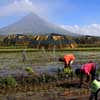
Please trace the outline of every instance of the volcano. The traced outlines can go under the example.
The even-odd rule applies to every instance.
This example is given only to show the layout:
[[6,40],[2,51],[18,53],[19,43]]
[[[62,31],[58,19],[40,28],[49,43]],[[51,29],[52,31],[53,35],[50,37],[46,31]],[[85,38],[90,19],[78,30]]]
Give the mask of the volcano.
[[30,33],[42,33],[40,34],[45,33],[57,33],[64,34],[72,36],[78,35],[76,34],[75,34],[64,29],[60,27],[45,20],[39,16],[33,13],[31,13],[29,14],[28,15],[23,17],[23,18],[16,22],[0,29],[0,34],[17,34],[21,33],[25,34]]

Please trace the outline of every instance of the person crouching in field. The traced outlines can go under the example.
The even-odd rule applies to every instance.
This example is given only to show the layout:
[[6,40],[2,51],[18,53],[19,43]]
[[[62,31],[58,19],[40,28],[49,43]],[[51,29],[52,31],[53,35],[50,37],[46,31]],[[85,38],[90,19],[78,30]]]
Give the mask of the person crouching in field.
[[[94,62],[90,61],[87,63],[82,65],[80,69],[76,69],[75,73],[78,74],[80,73],[80,88],[83,83],[87,85],[87,83],[90,83],[95,79],[96,75],[96,64]],[[87,79],[84,81],[83,82],[83,78],[85,75]]]
[[72,73],[71,63],[72,65],[73,63],[75,59],[75,58],[74,54],[66,54],[66,56],[65,54],[63,58],[59,58],[59,62],[60,61],[64,62],[64,73],[67,74],[71,74],[71,78],[73,76]]

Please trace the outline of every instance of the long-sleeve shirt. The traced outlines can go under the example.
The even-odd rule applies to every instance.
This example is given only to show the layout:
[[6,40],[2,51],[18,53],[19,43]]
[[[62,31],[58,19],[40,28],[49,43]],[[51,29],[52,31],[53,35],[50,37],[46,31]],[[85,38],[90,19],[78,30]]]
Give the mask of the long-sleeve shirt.
[[69,55],[64,55],[64,60],[67,65],[68,63],[69,65],[70,61],[75,60],[75,56],[72,54],[67,54]]
[[94,63],[87,63],[83,65],[82,64],[81,70],[84,71],[85,74],[89,75],[91,72],[91,71],[95,70],[96,66],[96,64]]

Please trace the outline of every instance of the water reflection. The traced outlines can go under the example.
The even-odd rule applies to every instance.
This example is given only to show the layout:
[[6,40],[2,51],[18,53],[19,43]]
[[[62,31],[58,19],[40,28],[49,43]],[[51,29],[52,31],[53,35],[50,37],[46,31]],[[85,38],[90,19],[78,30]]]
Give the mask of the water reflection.
[[[1,53],[0,56],[0,76],[5,76],[11,74],[16,74],[21,73],[26,74],[25,69],[27,67],[32,67],[36,72],[41,73],[39,72],[53,73],[57,72],[58,68],[62,69],[63,67],[63,63],[59,62],[56,58],[58,58],[58,57],[68,53],[70,52],[63,51],[65,52],[57,52],[56,53],[55,48],[50,52],[47,52],[43,47],[42,51],[38,52],[27,52],[27,58],[28,58],[23,64],[22,58],[22,54],[21,52],[17,53],[19,52],[13,53]],[[97,64],[97,68],[99,68],[100,66],[99,67],[100,61],[100,53],[98,52],[84,52],[78,51],[74,51],[70,53],[75,53],[76,59],[73,65],[72,66],[73,70],[75,70],[77,68],[81,67],[81,65],[89,61],[89,60],[93,60]],[[26,53],[25,54],[26,56]]]

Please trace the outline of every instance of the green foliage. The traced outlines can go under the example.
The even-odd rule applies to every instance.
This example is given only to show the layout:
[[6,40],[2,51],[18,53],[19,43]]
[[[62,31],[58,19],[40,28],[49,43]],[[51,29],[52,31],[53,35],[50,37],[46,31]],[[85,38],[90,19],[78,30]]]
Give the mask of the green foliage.
[[100,70],[98,70],[97,69],[96,74],[100,74]]
[[29,74],[33,74],[34,72],[32,68],[30,67],[26,67],[26,69],[25,69]]
[[75,43],[82,44],[94,44],[92,45],[97,44],[95,45],[99,44],[100,44],[100,37],[90,36],[80,36],[82,37],[77,37],[73,39],[77,42]]
[[99,68],[96,72],[97,78],[100,74],[100,70]]
[[88,48],[89,46],[89,48],[96,47],[100,47],[100,44],[78,44],[78,47],[84,48]]
[[0,79],[0,85],[3,86],[1,85],[6,86],[8,86],[15,87],[17,84],[16,80],[14,80],[16,79],[11,76],[7,76],[9,77],[1,78]]
[[52,81],[56,81],[56,77],[54,76],[48,75],[50,74],[43,73],[41,76],[39,81],[42,82],[47,83]]

